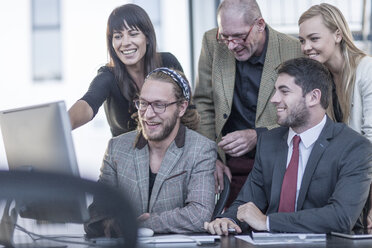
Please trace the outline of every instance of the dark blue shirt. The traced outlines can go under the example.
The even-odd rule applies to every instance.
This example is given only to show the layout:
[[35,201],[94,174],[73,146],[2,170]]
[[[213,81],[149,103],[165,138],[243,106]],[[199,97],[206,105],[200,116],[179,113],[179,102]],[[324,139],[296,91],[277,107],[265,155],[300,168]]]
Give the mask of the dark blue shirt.
[[229,117],[222,131],[223,135],[239,130],[250,129],[255,129],[255,124],[257,104],[259,90],[262,73],[266,55],[268,43],[268,31],[266,27],[266,39],[263,51],[260,56],[253,56],[246,61],[236,61],[236,71],[233,101],[231,112]]

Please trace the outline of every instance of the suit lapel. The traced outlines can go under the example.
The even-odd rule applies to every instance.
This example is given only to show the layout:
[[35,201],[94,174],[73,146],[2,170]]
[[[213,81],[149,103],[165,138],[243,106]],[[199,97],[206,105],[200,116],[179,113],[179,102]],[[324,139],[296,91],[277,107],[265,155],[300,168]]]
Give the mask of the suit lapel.
[[313,148],[311,152],[305,169],[301,185],[299,195],[297,201],[297,209],[300,210],[302,209],[305,198],[314,172],[318,165],[320,159],[326,148],[329,144],[328,140],[332,138],[333,134],[333,124],[331,120],[327,117],[327,121],[318,139],[315,143]]
[[233,98],[234,89],[235,83],[236,65],[235,58],[229,50],[225,49],[227,53],[222,57],[227,58],[223,61],[221,61],[221,74],[222,82],[221,80],[223,91],[225,94],[225,101],[226,99],[228,109],[231,109]]
[[270,98],[273,92],[276,79],[277,76],[276,69],[281,62],[280,52],[279,49],[280,49],[278,39],[277,33],[273,30],[267,25],[269,36],[268,34],[269,39],[267,48],[266,52],[265,61],[261,78],[256,114],[256,120],[260,118],[267,104],[271,104],[270,102]]
[[149,189],[149,156],[148,145],[147,145],[141,149],[135,149],[135,153],[134,160],[135,165],[134,167],[136,171],[138,185],[138,189],[141,201],[142,214],[148,211],[148,205],[149,193],[147,189]]
[[215,80],[211,83],[215,85],[214,86],[217,97],[214,96],[214,102],[216,110],[216,124],[215,126],[217,134],[221,135],[222,129],[226,121],[225,116],[223,119],[224,114],[228,114],[230,113],[233,100],[233,96],[235,83],[236,65],[235,58],[231,52],[227,49],[226,45],[219,45],[219,49],[217,51],[219,59],[214,61],[216,70],[214,70],[215,76]]
[[176,164],[177,164],[182,154],[183,149],[181,148],[177,148],[177,147],[174,141],[173,141],[167,151],[164,157],[159,170],[156,177],[152,191],[149,208],[149,212],[151,212],[154,205],[158,197],[161,188],[164,181],[168,178]]
[[271,204],[269,211],[272,212],[277,212],[279,205],[281,190],[282,183],[286,169],[287,160],[288,148],[287,142],[288,132],[286,132],[283,136],[280,144],[278,144],[278,149],[275,158],[274,166],[272,183],[271,188],[271,193],[270,206]]

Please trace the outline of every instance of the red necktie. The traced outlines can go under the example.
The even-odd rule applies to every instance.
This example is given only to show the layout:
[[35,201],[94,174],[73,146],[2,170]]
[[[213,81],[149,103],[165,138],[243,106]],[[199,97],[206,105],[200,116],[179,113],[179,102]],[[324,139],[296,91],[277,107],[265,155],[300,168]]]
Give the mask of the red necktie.
[[300,137],[296,135],[293,139],[293,150],[290,162],[286,170],[283,180],[281,191],[280,199],[279,208],[278,212],[294,212],[295,208],[296,193],[297,187],[298,164],[299,160],[299,149]]

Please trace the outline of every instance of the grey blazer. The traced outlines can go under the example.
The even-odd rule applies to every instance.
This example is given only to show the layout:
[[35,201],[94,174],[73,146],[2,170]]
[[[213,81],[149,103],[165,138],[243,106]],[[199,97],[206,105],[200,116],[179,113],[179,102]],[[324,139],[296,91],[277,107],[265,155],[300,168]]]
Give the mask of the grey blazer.
[[[169,146],[156,177],[151,196],[149,200],[149,148],[146,140],[135,131],[124,134],[110,140],[103,161],[99,181],[113,186],[126,193],[137,212],[137,216],[149,212],[151,217],[141,225],[152,229],[157,233],[175,233],[198,232],[203,231],[203,223],[210,220],[214,207],[214,173],[216,157],[216,144],[203,136],[181,125],[176,138]],[[87,226],[91,225],[107,217],[93,211],[91,219]]]
[[[233,101],[236,69],[236,60],[233,54],[228,49],[226,45],[217,43],[216,38],[217,28],[205,32],[203,39],[201,53],[199,58],[198,73],[194,95],[194,102],[201,117],[201,120],[198,131],[202,134],[211,139],[219,142],[222,136],[222,130],[230,114]],[[275,90],[274,85],[278,75],[276,69],[281,63],[289,59],[303,56],[298,39],[273,30],[270,26],[266,25],[268,28],[268,45],[259,90],[255,123],[256,127],[265,127],[269,129],[278,126],[276,122],[276,109],[274,105],[270,103],[270,99]],[[219,149],[220,158],[225,162],[225,156],[223,151]]]
[[341,123],[335,123],[327,117],[326,124],[314,146],[306,166],[297,202],[297,211],[292,213],[278,213],[281,187],[286,167],[288,147],[286,142],[288,134],[288,128],[280,127],[264,133],[259,139],[254,167],[237,198],[224,216],[232,218],[237,221],[236,216],[238,206],[251,201],[264,213],[269,217],[270,232],[303,232],[328,233],[332,231],[341,232],[349,232],[356,224],[361,225],[358,219],[367,200],[371,181],[372,165],[372,145],[366,138]]

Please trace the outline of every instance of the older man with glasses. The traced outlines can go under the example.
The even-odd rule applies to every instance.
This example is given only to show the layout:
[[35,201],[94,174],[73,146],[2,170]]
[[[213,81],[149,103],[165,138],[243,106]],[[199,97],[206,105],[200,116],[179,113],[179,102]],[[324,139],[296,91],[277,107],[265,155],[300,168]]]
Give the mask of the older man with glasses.
[[219,158],[216,163],[216,192],[223,187],[223,172],[232,178],[230,195],[228,205],[235,199],[253,166],[257,136],[265,130],[276,127],[276,113],[275,106],[268,101],[274,92],[274,86],[277,76],[276,68],[279,64],[289,59],[302,56],[298,40],[294,38],[276,31],[266,24],[262,16],[256,0],[224,0],[219,6],[217,16],[218,28],[207,31],[204,35],[199,62],[199,68],[194,95],[194,100],[198,111],[201,116],[201,123],[198,131],[207,137],[218,142],[219,150]]
[[[192,130],[197,128],[199,117],[195,108],[191,103],[191,89],[185,77],[181,72],[166,68],[158,68],[149,74],[145,80],[138,99],[133,102],[138,110],[138,129],[111,139],[104,157],[99,180],[117,188],[129,196],[137,212],[137,216],[141,226],[152,229],[156,233],[176,233],[199,232],[204,231],[203,223],[210,220],[214,209],[214,174],[217,149],[215,142]],[[99,207],[94,204],[90,207],[91,219],[85,226],[87,233],[91,236],[104,236],[120,235],[118,228],[108,213],[101,213]]]

